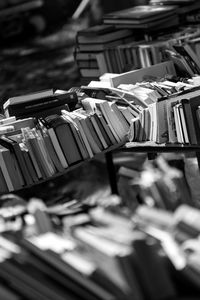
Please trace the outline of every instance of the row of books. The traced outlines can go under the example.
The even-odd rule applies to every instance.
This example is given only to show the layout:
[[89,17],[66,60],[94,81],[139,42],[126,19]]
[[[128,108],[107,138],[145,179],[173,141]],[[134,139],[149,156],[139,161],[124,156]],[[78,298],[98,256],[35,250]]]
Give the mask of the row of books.
[[[1,120],[0,134],[1,132],[0,142],[1,193],[8,191],[14,191],[46,179],[63,172],[72,165],[90,158],[114,145],[123,144],[127,139],[127,133],[130,126],[114,101],[110,103],[106,100],[95,99],[87,97],[83,97],[80,106],[72,111],[61,109],[59,105],[56,109],[60,109],[59,114],[55,112],[49,115],[38,114],[37,119],[34,117],[23,118],[17,119],[13,116],[8,117]],[[50,106],[55,104],[54,98],[50,99],[49,95],[42,103],[36,96],[39,92],[20,97],[10,98],[4,105],[8,111],[13,113],[18,111],[23,115],[29,112],[33,116],[34,114],[31,109],[37,107],[47,102]],[[78,93],[74,92],[69,92],[72,96]]]
[[157,143],[173,143],[197,145],[200,141],[199,134],[199,119],[200,93],[199,86],[193,88],[180,93],[169,96],[165,99],[155,102],[149,105],[149,107],[142,110],[137,118],[133,119],[130,129],[129,136],[129,141],[151,141]]
[[[133,33],[131,33],[130,29],[119,29],[117,30],[111,26],[102,24],[97,26],[92,27],[86,30],[79,31],[77,34],[77,41],[76,48],[74,53],[76,62],[80,72],[81,77],[90,79],[99,77],[105,73],[114,73],[119,74],[130,70],[134,70],[151,66],[170,59],[174,62],[177,69],[181,76],[192,76],[200,73],[199,62],[199,38],[200,34],[198,26],[191,26],[180,28],[177,30],[173,30],[171,34],[167,33],[160,36],[153,36],[150,38],[143,35],[133,37]],[[124,36],[124,40],[116,40],[117,36]],[[126,35],[129,35],[129,42],[125,42]],[[87,30],[93,33],[88,35]]]
[[82,30],[77,33],[75,50],[74,54],[77,65],[80,71],[81,77],[94,77],[98,78],[102,73],[99,67],[102,64],[101,59],[101,53],[105,53],[107,49],[111,47],[116,47],[125,44],[134,40],[133,33],[131,30],[126,29],[118,30],[113,27],[115,26],[105,25],[96,25],[83,30]]

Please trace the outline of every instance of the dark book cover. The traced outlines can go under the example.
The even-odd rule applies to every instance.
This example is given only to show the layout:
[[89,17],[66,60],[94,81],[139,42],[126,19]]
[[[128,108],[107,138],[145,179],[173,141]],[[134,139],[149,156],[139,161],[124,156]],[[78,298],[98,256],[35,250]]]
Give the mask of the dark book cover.
[[185,117],[186,124],[188,132],[189,140],[191,144],[197,144],[197,138],[195,129],[194,122],[190,105],[188,99],[182,99],[181,101],[183,109],[183,110]]
[[56,117],[51,119],[50,121],[48,117],[45,119],[49,126],[53,128],[55,132],[66,159],[69,165],[70,165],[77,162],[82,160],[82,157],[78,146],[75,138],[71,129],[70,125],[67,121],[66,122],[62,116],[56,116]]
[[117,19],[121,20],[124,19],[131,20],[135,20],[139,22],[146,22],[166,17],[167,16],[176,12],[177,8],[176,6],[159,6],[141,5],[137,5],[139,6],[134,6],[131,8],[126,9],[118,11],[115,11],[111,13],[105,14],[103,18],[106,19]]

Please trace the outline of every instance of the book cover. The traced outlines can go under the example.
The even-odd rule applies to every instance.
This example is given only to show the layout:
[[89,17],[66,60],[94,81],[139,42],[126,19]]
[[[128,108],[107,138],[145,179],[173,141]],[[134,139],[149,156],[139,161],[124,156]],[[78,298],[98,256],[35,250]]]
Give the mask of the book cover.
[[50,138],[51,141],[53,145],[55,151],[58,157],[63,168],[65,169],[69,166],[65,157],[63,153],[63,150],[62,150],[57,137],[55,132],[53,128],[51,128],[47,127],[47,133]]
[[31,185],[33,182],[32,178],[30,174],[29,169],[27,169],[27,167],[25,163],[23,154],[19,144],[16,141],[12,140],[12,137],[8,138],[4,136],[3,135],[0,139],[0,144],[7,148],[14,153],[15,156],[21,173],[22,179],[23,177],[22,186],[23,184],[27,185]]
[[52,127],[54,130],[65,157],[69,165],[82,160],[81,154],[75,139],[71,130],[70,125],[66,122],[62,116],[58,116],[49,120],[51,119],[45,118],[48,123],[49,127]]
[[163,6],[137,5],[139,6],[134,6],[130,8],[122,10],[112,12],[105,15],[104,16],[104,20],[109,19],[114,20],[118,20],[125,19],[137,22],[149,22],[149,21],[158,19],[163,18],[176,12],[176,6]]
[[20,183],[20,182],[17,171],[16,172],[16,167],[14,163],[14,159],[15,159],[10,151],[4,147],[1,146],[0,149],[0,161],[1,169],[7,185],[9,191],[13,191],[22,188],[22,186]]
[[84,159],[90,158],[89,157],[89,155],[86,148],[83,140],[78,128],[76,124],[70,116],[70,114],[67,115],[67,113],[63,113],[63,116],[65,120],[69,123],[74,136],[77,142],[77,144],[80,150],[81,154],[83,158]]
[[117,30],[112,26],[111,26],[103,24],[101,25],[99,25],[93,26],[93,29],[96,29],[96,28],[101,26],[105,28],[105,27],[110,28],[108,27],[112,28],[112,30],[108,32],[104,32],[100,34],[100,32],[91,34],[89,35],[84,33],[88,30],[87,32],[92,29],[91,27],[87,29],[82,31],[79,31],[77,34],[77,40],[78,44],[87,44],[95,43],[93,44],[100,43],[104,43],[108,42],[122,38],[130,36],[133,34],[131,30],[125,29],[121,30]]

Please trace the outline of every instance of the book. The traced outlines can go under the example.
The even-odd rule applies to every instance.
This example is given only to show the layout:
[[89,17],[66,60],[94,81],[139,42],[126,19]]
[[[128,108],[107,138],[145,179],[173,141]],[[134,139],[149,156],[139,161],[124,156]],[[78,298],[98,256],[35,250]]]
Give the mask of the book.
[[17,169],[15,158],[11,152],[6,148],[2,146],[0,148],[0,164],[2,172],[8,188],[9,192],[12,191],[22,188],[22,186],[19,179],[18,173],[16,167]]
[[[121,30],[117,30],[112,26],[102,24],[100,25],[96,25],[80,31],[78,31],[76,39],[78,44],[89,44],[93,43],[95,44],[100,43],[104,43],[108,42],[122,38],[127,37],[132,35],[132,31],[130,30],[125,29]],[[102,31],[101,29],[102,26]]]
[[180,120],[182,127],[184,142],[187,144],[191,143],[190,142],[189,137],[189,132],[187,128],[186,120],[183,107],[183,106],[181,102],[178,107],[180,116]]
[[104,115],[98,115],[98,119],[100,123],[100,127],[102,128],[102,131],[106,140],[108,145],[110,146],[116,144],[117,142],[113,135],[111,130],[107,123],[106,122],[103,116]]
[[97,36],[100,37],[105,34],[107,34],[113,32],[115,29],[115,27],[111,25],[99,24],[97,25],[91,26],[85,29],[78,31],[77,35],[81,37],[90,37],[92,38]]
[[22,152],[27,170],[28,170],[33,182],[34,183],[38,182],[39,178],[38,179],[37,173],[35,169],[34,164],[31,158],[31,156],[27,148],[28,147],[23,147]]
[[119,123],[121,124],[122,128],[122,132],[124,135],[127,134],[129,127],[127,122],[124,116],[120,110],[115,102],[110,102],[109,104],[111,108],[114,112],[117,118]]
[[1,194],[5,194],[9,192],[9,190],[8,186],[6,182],[6,180],[3,173],[3,172],[2,168],[3,169],[0,165],[0,192]]
[[53,94],[53,89],[49,89],[41,91],[40,91],[19,96],[9,98],[3,105],[4,110],[5,109],[10,105],[24,103],[25,101],[25,103],[31,100],[31,101],[39,99],[46,97],[52,96]]
[[175,125],[175,130],[177,138],[177,142],[182,144],[183,142],[184,144],[182,129],[180,121],[180,117],[178,109],[178,105],[180,104],[177,104],[173,106],[174,115]]
[[133,84],[135,83],[144,81],[148,76],[151,77],[153,73],[153,78],[164,78],[167,74],[176,75],[176,73],[173,62],[171,61],[165,61],[167,62],[160,63],[149,67],[131,71],[120,74],[111,78],[110,79],[111,86],[112,86],[116,88],[121,84]]
[[31,185],[33,182],[32,178],[30,174],[29,170],[26,165],[22,151],[19,144],[10,137],[10,138],[3,136],[0,139],[0,144],[9,149],[15,155],[21,174],[22,178],[23,176],[22,186],[23,184],[27,185]]
[[121,29],[125,28],[128,29],[138,29],[149,32],[154,32],[158,31],[158,27],[163,30],[165,29],[174,27],[174,28],[179,25],[179,19],[177,14],[175,13],[173,14],[168,14],[170,15],[163,17],[165,18],[158,18],[158,19],[146,22],[134,22],[131,20],[123,19],[125,20],[105,20],[105,23],[108,24],[115,24],[116,28]]
[[149,21],[160,19],[175,13],[176,11],[176,6],[161,6],[157,5],[153,6],[147,5],[137,5],[139,6],[134,6],[130,8],[122,10],[112,12],[104,15],[103,19],[105,24],[106,19],[107,20],[116,20],[116,22],[122,20],[129,20],[132,22],[137,24],[151,22]]
[[155,103],[156,108],[157,120],[157,136],[156,141],[159,143],[164,143],[168,141],[168,124],[167,120],[166,105],[166,101],[164,99],[163,101],[159,101]]
[[37,166],[36,168],[37,172],[39,168],[39,172],[37,173],[41,174],[42,179],[45,179],[51,176],[51,173],[50,173],[46,163],[44,159],[44,155],[40,147],[39,142],[36,136],[32,136],[26,140],[26,144],[28,148],[30,153],[32,153],[32,158],[34,157],[35,166]]
[[87,78],[91,77],[92,78],[96,78],[100,77],[101,74],[99,69],[98,67],[94,69],[88,68],[79,68],[80,75],[83,77],[87,77]]
[[63,168],[65,169],[69,166],[67,161],[65,157],[62,149],[60,145],[57,137],[55,132],[53,128],[52,128],[47,125],[48,126],[47,129],[47,133],[50,138],[51,141],[53,145],[55,151]]
[[[18,132],[17,131],[21,132],[21,129],[24,128],[29,127],[30,129],[34,128],[37,124],[37,120],[33,117],[26,118],[20,119],[16,119],[16,117],[12,116],[13,117],[9,117],[5,119],[5,120],[7,119],[7,125],[9,125],[13,126],[13,131],[14,131]],[[4,123],[4,124],[1,125],[5,125],[5,122],[4,120]]]
[[76,140],[82,156],[84,160],[85,159],[89,158],[89,155],[86,148],[83,140],[76,123],[73,120],[70,116],[70,114],[67,114],[65,110],[65,113],[62,113],[63,116],[66,121],[70,123],[71,129]]
[[45,120],[48,124],[50,128],[51,126],[54,130],[60,145],[68,164],[70,165],[74,163],[82,160],[82,157],[76,141],[70,126],[68,122],[61,116],[52,116],[44,118],[46,119]]
[[114,47],[121,44],[125,43],[128,38],[124,37],[125,38],[120,38],[116,40],[109,41],[104,43],[99,43],[93,44],[95,43],[79,44],[78,46],[78,50],[81,52],[97,52],[97,53],[102,51],[111,47]]
[[55,92],[51,95],[45,97],[35,98],[33,99],[29,98],[26,100],[21,101],[19,95],[19,100],[15,98],[5,102],[3,106],[4,112],[6,116],[13,116],[13,115],[19,118],[19,117],[34,116],[40,114],[46,114],[45,110],[46,111],[50,112],[52,110],[67,105],[70,109],[74,109],[76,104],[77,104],[78,99],[77,98],[77,94],[73,92],[64,91],[62,93],[58,91],[59,92]]
[[191,108],[192,117],[195,130],[197,141],[198,144],[200,141],[200,134],[199,130],[197,117],[196,112],[196,111],[198,108],[200,100],[200,97],[198,95],[193,97],[188,95],[189,104]]

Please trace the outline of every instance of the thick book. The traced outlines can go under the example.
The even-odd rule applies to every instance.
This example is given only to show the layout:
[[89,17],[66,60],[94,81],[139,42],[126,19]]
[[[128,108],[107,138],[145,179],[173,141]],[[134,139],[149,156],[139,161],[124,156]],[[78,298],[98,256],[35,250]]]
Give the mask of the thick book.
[[84,158],[82,159],[86,159],[89,158],[89,154],[83,138],[79,128],[78,127],[77,123],[73,120],[71,113],[66,111],[67,110],[62,110],[62,114],[64,118],[70,125],[73,133],[76,140],[82,156]]
[[15,98],[12,98],[6,101],[3,106],[4,111],[7,117],[8,116],[13,116],[13,115],[18,117],[23,116],[30,116],[30,115],[34,116],[34,112],[36,114],[46,110],[49,111],[52,109],[66,105],[70,108],[68,109],[74,109],[78,101],[77,96],[77,94],[73,92],[68,92],[64,91],[63,93],[57,92],[55,92],[51,95],[44,97],[37,98],[20,101],[20,95],[15,102]]
[[22,151],[18,142],[14,141],[11,137],[9,138],[2,136],[0,139],[0,144],[9,149],[15,156],[18,163],[19,168],[21,172],[25,185],[30,185],[34,182],[31,177],[29,169],[28,169],[26,164],[24,158]]
[[189,104],[191,109],[192,117],[193,122],[196,135],[197,143],[200,143],[200,135],[199,126],[197,118],[196,109],[197,111],[199,104],[200,106],[200,96],[198,95],[193,97],[188,96]]
[[13,154],[6,148],[2,146],[0,148],[0,163],[1,169],[7,185],[9,191],[13,191],[19,189],[23,188],[22,187],[18,174],[18,170],[17,169],[16,160]]
[[50,139],[52,144],[61,164],[64,169],[68,167],[69,166],[65,157],[62,149],[60,145],[57,137],[55,132],[53,128],[51,128],[47,127],[47,133]]
[[163,101],[159,101],[151,105],[155,105],[156,106],[157,122],[157,137],[156,142],[161,143],[166,143],[168,140],[168,124],[167,120],[166,105],[166,101],[164,99]]
[[49,126],[53,128],[55,132],[60,145],[68,164],[70,165],[80,161],[82,160],[82,157],[76,141],[70,126],[68,122],[61,116],[56,116],[50,119],[48,117],[45,119]]
[[108,20],[112,21],[129,20],[134,24],[147,23],[155,20],[162,19],[171,15],[172,14],[176,13],[178,7],[174,6],[161,6],[157,5],[153,6],[147,5],[137,5],[139,6],[134,6],[130,8],[122,10],[112,12],[104,15],[103,18],[104,23],[108,23],[106,21]]
[[28,150],[29,149],[23,149],[22,152],[27,170],[28,170],[33,182],[35,183],[38,182],[39,178],[38,179],[37,173],[34,166],[33,162],[31,158],[31,156]]
[[[92,27],[78,32],[77,35],[77,42],[80,44],[90,44],[94,43],[95,44],[100,43],[104,43],[108,42],[122,38],[130,36],[133,34],[132,31],[127,29],[117,30],[112,26],[101,24],[103,25],[96,25]],[[104,32],[100,34],[100,32],[95,33],[95,31],[96,27],[111,28],[111,30],[107,32]],[[94,32],[92,35],[91,30],[95,30],[93,31]],[[89,30],[90,31],[90,34],[89,35]]]

